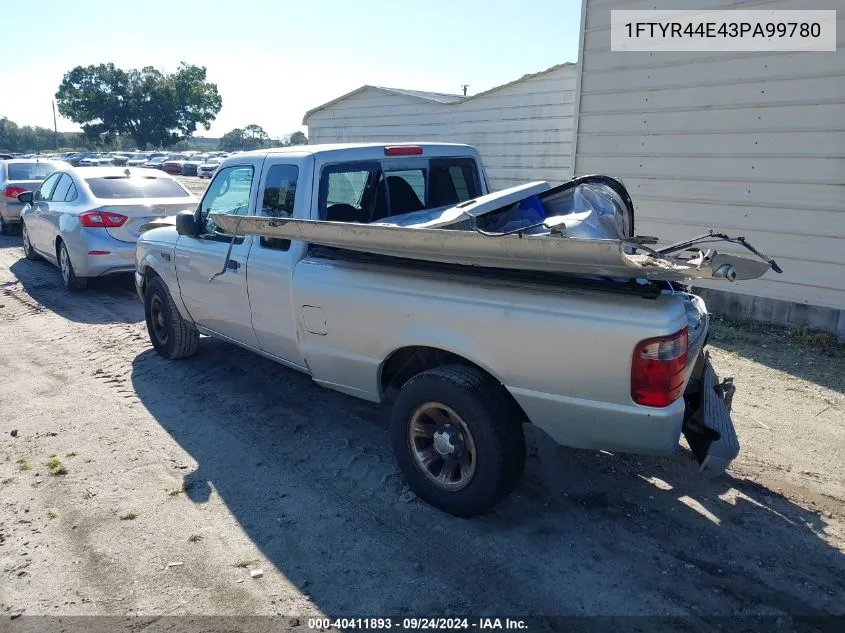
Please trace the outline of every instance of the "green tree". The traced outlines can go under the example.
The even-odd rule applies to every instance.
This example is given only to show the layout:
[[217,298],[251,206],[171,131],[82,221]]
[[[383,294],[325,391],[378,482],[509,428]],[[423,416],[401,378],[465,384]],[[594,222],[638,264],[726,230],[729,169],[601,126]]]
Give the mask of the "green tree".
[[300,131],[296,131],[289,136],[286,140],[286,145],[292,146],[293,145],[304,145],[308,144],[308,140],[305,134]]
[[99,146],[110,145],[120,136],[131,137],[139,149],[146,149],[148,145],[159,147],[172,145],[192,135],[201,124],[207,131],[222,106],[222,100],[215,84],[206,81],[206,68],[182,62],[175,73],[165,73],[152,67],[124,70],[111,63],[76,67],[65,74],[56,94],[57,105],[62,116],[80,124],[85,138]]

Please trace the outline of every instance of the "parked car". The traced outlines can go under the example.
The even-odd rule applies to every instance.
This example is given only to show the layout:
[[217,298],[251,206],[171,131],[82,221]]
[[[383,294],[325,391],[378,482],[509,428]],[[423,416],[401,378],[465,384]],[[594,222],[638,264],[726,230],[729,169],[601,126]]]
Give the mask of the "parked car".
[[165,154],[157,156],[151,158],[141,166],[145,168],[162,169],[162,166],[169,156]]
[[2,194],[0,201],[0,234],[7,234],[20,223],[20,213],[24,206],[18,199],[19,194],[35,190],[47,176],[63,164],[55,161],[38,161],[30,159],[10,159],[0,161],[0,190]]
[[182,175],[182,166],[184,162],[190,158],[191,154],[185,153],[173,153],[168,156],[162,164],[161,169],[167,173],[173,175]]
[[9,160],[15,158],[14,155],[10,154],[0,153],[0,160]]
[[223,158],[217,157],[213,157],[208,159],[197,167],[197,176],[200,178],[211,178],[214,174],[223,160]]
[[152,153],[146,152],[138,152],[130,155],[127,161],[126,166],[131,167],[141,167],[148,161],[153,157]]
[[[391,440],[400,469],[416,495],[446,512],[466,517],[483,512],[502,500],[519,482],[527,458],[522,422],[531,422],[560,444],[586,449],[671,455],[684,433],[702,469],[723,470],[739,452],[730,413],[727,382],[719,392],[705,349],[709,320],[703,300],[671,281],[620,280],[600,275],[573,277],[515,270],[503,255],[500,268],[445,264],[370,251],[319,246],[320,242],[226,232],[211,217],[262,216],[274,219],[261,226],[285,229],[284,218],[333,221],[304,223],[311,230],[335,230],[338,222],[352,222],[344,237],[355,237],[357,227],[440,208],[444,217],[474,218],[465,211],[481,201],[502,213],[534,204],[518,189],[490,194],[477,151],[470,146],[429,143],[412,146],[357,145],[290,148],[249,152],[229,157],[219,166],[197,209],[176,215],[175,225],[148,229],[137,241],[135,284],[143,301],[150,343],[161,356],[176,360],[196,353],[200,333],[229,341],[311,376],[319,385],[374,402],[392,401]],[[624,185],[618,183],[602,194],[621,201],[607,221],[633,238],[634,209]]]
[[196,176],[197,174],[198,167],[208,159],[208,156],[203,154],[198,154],[188,157],[182,164],[182,175],[187,176]]
[[88,278],[133,271],[135,245],[141,226],[152,219],[174,215],[180,211],[196,208],[196,199],[171,176],[145,170],[122,167],[99,167],[77,168],[62,166],[46,178],[35,192],[22,193],[17,198],[25,205],[21,212],[23,247],[26,259],[44,258],[59,267],[62,283],[68,290],[80,290],[86,286]]
[[88,158],[96,156],[97,154],[93,152],[79,152],[69,155],[66,159],[71,166],[78,167],[81,161]]

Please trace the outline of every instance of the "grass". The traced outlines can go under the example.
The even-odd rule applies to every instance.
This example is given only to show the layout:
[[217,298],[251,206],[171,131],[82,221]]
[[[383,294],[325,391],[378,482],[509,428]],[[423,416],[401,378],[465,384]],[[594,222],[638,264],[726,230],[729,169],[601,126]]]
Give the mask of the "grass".
[[245,569],[258,562],[258,560],[238,560],[232,567],[238,568]]
[[54,476],[60,476],[65,475],[69,472],[65,466],[57,457],[54,456],[49,458],[46,465],[50,471],[50,474]]
[[17,462],[18,467],[20,471],[27,471],[31,469],[31,466],[27,460],[23,459],[19,459]]
[[54,519],[58,517],[58,513],[54,510],[52,509],[48,509],[46,514],[49,519]]
[[128,511],[119,515],[119,519],[122,521],[127,521],[137,519],[138,513],[134,511]]
[[195,533],[191,533],[193,534],[190,534],[187,540],[192,543],[195,543],[200,541],[204,538],[201,534]]
[[2,485],[8,485],[14,482],[16,478],[12,477],[5,477],[2,481]]
[[184,481],[181,488],[171,490],[168,492],[168,496],[173,497],[183,493],[187,493],[194,487],[194,483],[189,481]]
[[68,458],[72,458],[77,456],[79,454],[76,452],[72,452],[74,451],[66,453],[66,457]]

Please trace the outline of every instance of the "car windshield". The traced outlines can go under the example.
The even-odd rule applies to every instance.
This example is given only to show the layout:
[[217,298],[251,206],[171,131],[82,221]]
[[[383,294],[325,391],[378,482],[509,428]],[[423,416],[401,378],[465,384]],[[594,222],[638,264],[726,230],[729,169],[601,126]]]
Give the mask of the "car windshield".
[[95,197],[101,199],[132,198],[165,198],[188,197],[189,193],[174,180],[168,178],[129,176],[111,176],[107,177],[98,177],[85,179]]
[[8,178],[13,181],[18,180],[43,180],[56,169],[56,165],[51,163],[41,162],[32,162],[30,163],[12,163],[8,164]]

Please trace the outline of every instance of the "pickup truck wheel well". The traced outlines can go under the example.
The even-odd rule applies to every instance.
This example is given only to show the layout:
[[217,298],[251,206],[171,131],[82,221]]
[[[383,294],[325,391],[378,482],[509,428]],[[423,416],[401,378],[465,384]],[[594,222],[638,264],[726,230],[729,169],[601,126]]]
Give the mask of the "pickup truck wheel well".
[[144,291],[148,283],[153,279],[160,277],[160,276],[154,268],[147,266],[142,269],[142,273],[144,278]]
[[506,400],[513,408],[513,416],[523,422],[529,421],[521,407],[503,385],[500,380],[475,363],[459,355],[442,349],[424,346],[410,346],[394,350],[382,364],[380,375],[380,386],[386,400],[392,400],[406,382],[423,371],[446,365],[459,365],[471,367],[483,373],[499,384]]

